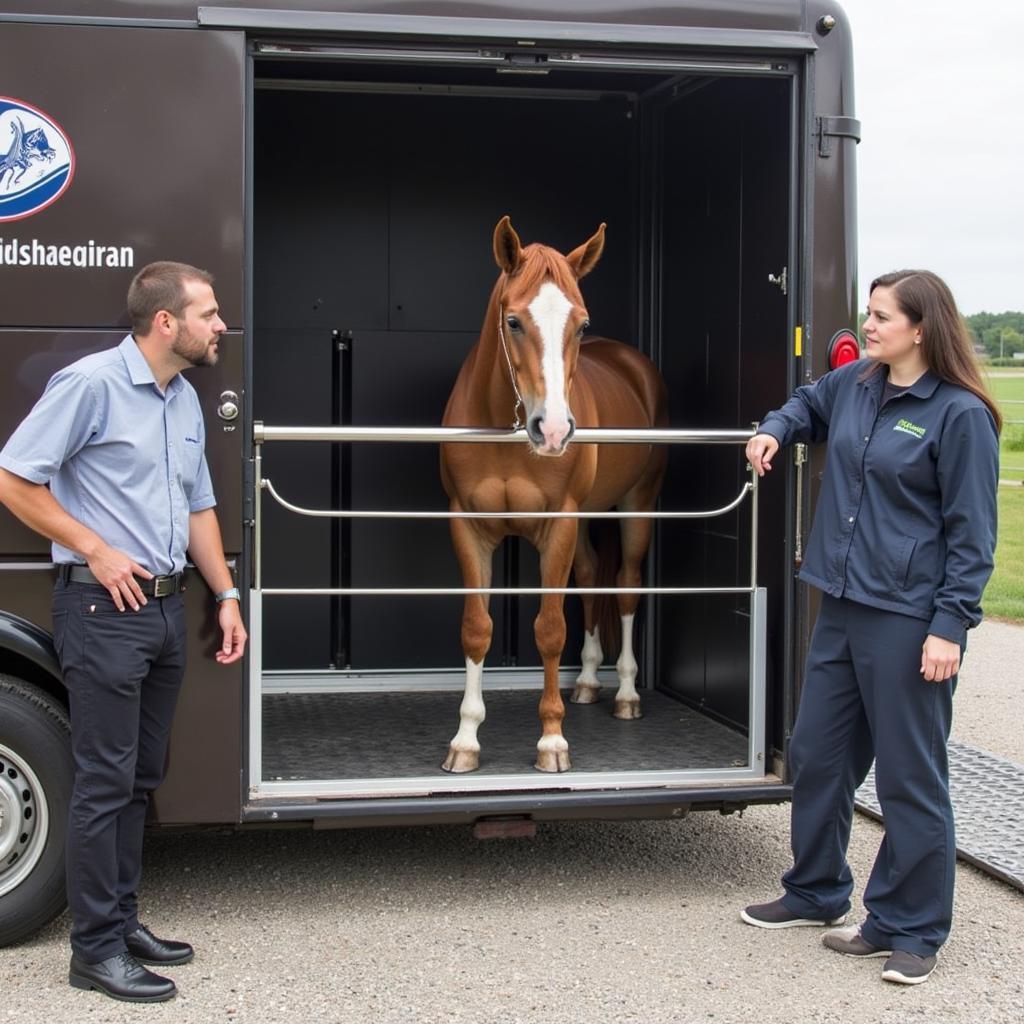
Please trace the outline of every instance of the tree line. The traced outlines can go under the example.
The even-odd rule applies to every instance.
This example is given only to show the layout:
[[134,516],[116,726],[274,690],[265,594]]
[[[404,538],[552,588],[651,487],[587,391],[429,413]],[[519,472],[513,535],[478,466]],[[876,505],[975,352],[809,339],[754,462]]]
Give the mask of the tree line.
[[988,357],[994,360],[1002,359],[1011,360],[1016,352],[1024,353],[1024,312],[1013,311],[998,313],[981,312],[964,318],[974,337],[976,346],[983,350]]

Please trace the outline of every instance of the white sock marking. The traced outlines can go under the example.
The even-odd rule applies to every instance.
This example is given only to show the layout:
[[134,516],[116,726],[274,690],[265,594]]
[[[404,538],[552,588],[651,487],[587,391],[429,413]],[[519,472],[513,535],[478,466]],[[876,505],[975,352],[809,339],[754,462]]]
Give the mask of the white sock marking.
[[619,689],[616,695],[616,700],[639,700],[635,686],[635,682],[638,672],[638,666],[633,653],[633,627],[634,615],[621,616],[622,628],[622,641],[621,652],[616,664],[619,680]]
[[597,672],[603,657],[603,653],[597,627],[592,632],[586,631],[581,657],[582,669],[576,684],[598,687],[599,683]]
[[479,752],[480,747],[477,735],[478,726],[485,720],[485,708],[482,695],[482,676],[483,662],[476,663],[466,658],[466,681],[464,697],[460,707],[460,727],[450,745],[457,750],[467,750]]

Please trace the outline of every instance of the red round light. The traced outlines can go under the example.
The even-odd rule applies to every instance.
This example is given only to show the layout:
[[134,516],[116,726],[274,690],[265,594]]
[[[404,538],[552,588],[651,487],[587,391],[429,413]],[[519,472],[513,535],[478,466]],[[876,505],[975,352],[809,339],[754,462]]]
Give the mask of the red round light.
[[860,359],[860,347],[854,334],[845,328],[835,334],[829,344],[828,355],[828,361],[830,369],[834,369]]

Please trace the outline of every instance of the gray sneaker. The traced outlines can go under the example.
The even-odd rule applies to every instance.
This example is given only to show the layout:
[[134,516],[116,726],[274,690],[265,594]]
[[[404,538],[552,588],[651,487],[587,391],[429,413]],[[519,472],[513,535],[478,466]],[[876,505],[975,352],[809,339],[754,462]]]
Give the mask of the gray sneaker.
[[847,917],[845,913],[834,919],[813,919],[801,918],[786,907],[780,898],[770,903],[751,905],[740,911],[740,917],[745,923],[758,927],[769,929],[776,929],[805,926],[823,927],[843,924]]
[[862,937],[858,925],[853,925],[842,928],[838,928],[827,932],[822,936],[822,943],[828,948],[844,955],[860,958],[885,957],[891,957],[891,950],[874,946]]
[[924,957],[902,950],[895,950],[886,962],[883,968],[882,975],[883,980],[906,985],[914,985],[924,983],[929,978],[937,963],[937,957],[933,955]]

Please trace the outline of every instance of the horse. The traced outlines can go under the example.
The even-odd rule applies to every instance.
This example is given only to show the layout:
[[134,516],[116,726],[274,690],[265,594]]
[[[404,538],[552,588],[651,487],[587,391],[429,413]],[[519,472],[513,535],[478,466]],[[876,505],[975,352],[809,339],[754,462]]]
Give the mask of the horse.
[[[543,588],[565,588],[572,568],[578,587],[594,587],[599,577],[598,554],[577,518],[515,518],[521,512],[649,511],[655,507],[668,458],[665,447],[640,444],[570,444],[576,426],[637,428],[667,425],[667,389],[654,364],[632,346],[587,334],[590,321],[577,283],[598,263],[604,247],[605,224],[568,256],[538,242],[524,247],[506,215],[493,230],[493,251],[500,273],[492,292],[479,340],[464,360],[442,417],[445,426],[508,427],[523,406],[526,444],[448,443],[441,445],[441,475],[452,513],[508,512],[509,518],[451,518],[452,542],[466,589],[491,586],[493,553],[507,535],[526,537],[539,552]],[[478,727],[485,717],[481,671],[493,635],[487,595],[466,594],[460,632],[467,673],[459,726],[441,768],[455,774],[479,768]],[[559,665],[566,637],[562,594],[543,594],[534,624],[536,644],[543,662],[544,683],[538,709],[542,727],[535,767],[544,773],[570,770],[569,746],[561,731],[565,710],[559,687]],[[624,721],[641,717],[631,630],[640,595],[617,595],[622,634],[614,715]],[[597,669],[603,657],[594,595],[582,595],[586,630],[580,672],[571,701],[589,705],[598,699]],[[621,563],[615,580],[618,587],[638,587],[651,535],[651,519],[620,519]]]

